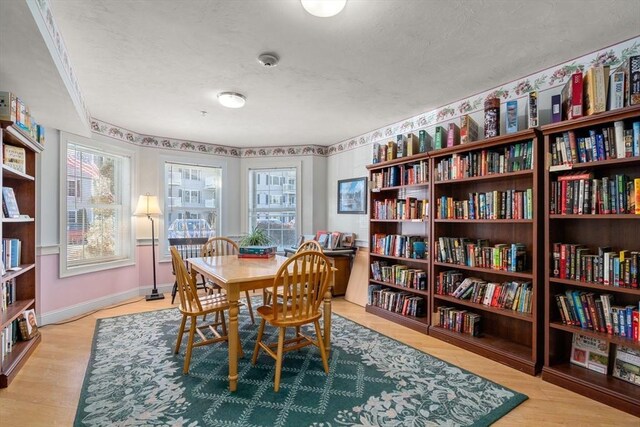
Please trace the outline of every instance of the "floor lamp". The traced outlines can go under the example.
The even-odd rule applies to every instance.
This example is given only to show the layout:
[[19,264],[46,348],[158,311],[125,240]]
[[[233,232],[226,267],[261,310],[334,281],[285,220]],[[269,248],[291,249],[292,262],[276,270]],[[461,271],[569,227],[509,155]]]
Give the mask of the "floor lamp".
[[140,195],[138,201],[136,209],[134,213],[135,216],[146,216],[151,221],[152,233],[152,248],[153,288],[151,294],[145,296],[147,301],[164,299],[164,295],[157,290],[156,275],[155,243],[155,232],[153,216],[160,216],[162,213],[160,209],[157,196],[153,196],[148,193],[144,195]]

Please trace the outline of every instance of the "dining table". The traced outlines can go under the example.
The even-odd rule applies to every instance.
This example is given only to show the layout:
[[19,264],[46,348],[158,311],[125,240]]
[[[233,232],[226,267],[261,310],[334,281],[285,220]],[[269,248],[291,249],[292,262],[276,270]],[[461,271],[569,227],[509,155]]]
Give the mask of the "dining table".
[[[239,347],[238,310],[239,298],[241,293],[248,290],[260,290],[273,286],[276,275],[280,267],[287,261],[286,257],[278,255],[268,258],[242,258],[237,255],[225,255],[206,257],[190,258],[186,260],[194,279],[200,274],[225,290],[230,307],[229,312],[228,338],[229,354],[229,391],[236,391],[238,384],[238,351]],[[327,354],[329,354],[330,348],[331,314],[331,289],[329,288],[324,296],[323,307],[324,341]]]

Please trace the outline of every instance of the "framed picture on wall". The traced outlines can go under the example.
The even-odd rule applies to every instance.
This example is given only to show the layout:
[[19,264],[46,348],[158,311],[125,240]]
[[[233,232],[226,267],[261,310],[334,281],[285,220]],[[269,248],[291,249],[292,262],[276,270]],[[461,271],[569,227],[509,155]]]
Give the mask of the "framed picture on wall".
[[355,178],[338,181],[338,193],[337,214],[367,214],[367,180],[366,176],[361,178]]

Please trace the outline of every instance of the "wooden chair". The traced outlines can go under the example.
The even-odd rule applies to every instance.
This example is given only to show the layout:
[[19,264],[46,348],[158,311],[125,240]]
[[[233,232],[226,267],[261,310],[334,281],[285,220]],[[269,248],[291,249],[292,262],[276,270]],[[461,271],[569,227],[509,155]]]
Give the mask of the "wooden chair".
[[[230,306],[225,294],[214,294],[198,297],[196,284],[189,273],[179,252],[175,247],[170,247],[172,259],[176,268],[176,275],[180,297],[180,304],[178,308],[182,314],[182,318],[175,349],[175,354],[179,353],[182,337],[187,331],[189,333],[183,370],[183,374],[188,374],[193,348],[223,341],[228,341],[228,336],[224,313]],[[198,317],[205,316],[211,313],[215,313],[216,322],[198,324]],[[207,338],[203,331],[207,331],[213,334],[213,338]],[[188,331],[186,326],[187,319],[191,320]],[[222,330],[222,335],[216,330],[219,325]],[[239,343],[239,354],[243,354],[240,342]],[[199,341],[193,341],[197,332]]]
[[[311,250],[314,251],[323,252],[322,246],[315,240],[310,240],[302,243],[296,250],[295,254],[302,252]],[[266,305],[270,304],[273,295],[270,289],[265,288],[263,294],[263,300]],[[283,293],[279,289],[277,296],[282,299]]]
[[[330,273],[330,263],[325,255],[317,251],[303,251],[292,256],[281,266],[274,280],[272,292],[277,293],[279,286],[284,292],[284,304],[263,305],[257,309],[258,313],[262,318],[253,355],[252,362],[255,366],[261,348],[276,361],[274,391],[279,390],[283,357],[284,353],[312,344],[319,348],[325,372],[329,372],[328,362],[320,327],[319,320],[322,314],[320,306],[329,287]],[[279,328],[279,335],[277,343],[268,344],[261,342],[266,324]],[[300,332],[300,326],[311,323],[315,324],[315,339]],[[294,338],[285,340],[286,329],[290,327],[296,328],[296,334]],[[276,347],[275,353],[272,348]]]
[[[208,238],[206,237],[202,237],[200,238],[169,238],[169,246],[177,249],[183,260],[194,257],[200,256],[202,246],[207,242]],[[178,285],[176,273],[176,266],[172,264],[173,273],[176,278],[171,294],[172,297],[171,304],[174,304],[176,293],[177,295]],[[204,276],[202,276],[202,281],[196,285],[202,289],[206,289],[206,282]]]
[[[202,247],[200,257],[207,257],[229,255],[237,255],[239,251],[238,245],[231,239],[224,237],[215,237],[208,240]],[[246,301],[252,323],[255,324],[255,320],[250,297],[249,291],[245,291]],[[211,282],[210,282],[212,289],[217,289],[219,294],[221,290],[218,286]]]

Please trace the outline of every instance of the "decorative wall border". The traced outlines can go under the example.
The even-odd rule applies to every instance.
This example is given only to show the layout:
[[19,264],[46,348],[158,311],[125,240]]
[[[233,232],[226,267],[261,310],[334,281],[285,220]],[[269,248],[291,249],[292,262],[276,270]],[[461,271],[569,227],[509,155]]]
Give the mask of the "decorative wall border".
[[484,110],[484,100],[491,97],[497,97],[501,99],[501,103],[526,96],[531,90],[544,91],[562,86],[573,72],[577,70],[583,71],[594,65],[609,65],[613,68],[619,65],[630,56],[640,53],[640,35],[633,38],[538,72],[508,83],[451,103],[430,111],[412,117],[329,146],[327,155],[331,156],[360,147],[367,144],[389,139],[395,135],[418,130],[468,114]]

